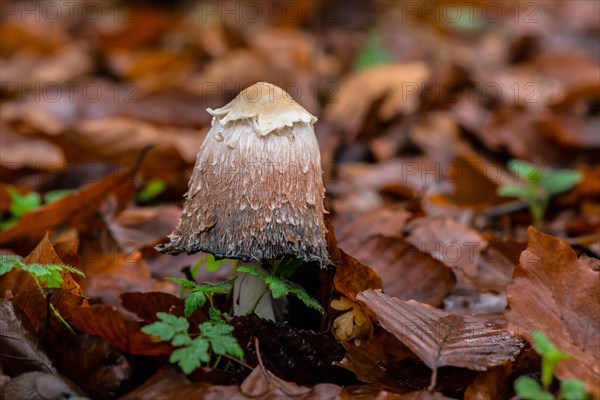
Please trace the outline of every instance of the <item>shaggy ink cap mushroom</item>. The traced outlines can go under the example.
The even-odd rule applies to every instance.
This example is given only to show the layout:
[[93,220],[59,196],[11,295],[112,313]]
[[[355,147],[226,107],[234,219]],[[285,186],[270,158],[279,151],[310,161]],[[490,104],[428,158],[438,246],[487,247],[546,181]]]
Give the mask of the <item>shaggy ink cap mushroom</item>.
[[181,218],[168,243],[156,247],[159,251],[170,254],[208,252],[219,258],[232,258],[246,261],[275,260],[287,255],[309,262],[318,262],[322,267],[331,263],[326,247],[323,198],[324,192],[319,148],[312,125],[318,120],[296,102],[282,88],[261,81],[245,89],[233,100],[222,108],[207,111],[213,116],[212,125],[200,149],[190,182]]

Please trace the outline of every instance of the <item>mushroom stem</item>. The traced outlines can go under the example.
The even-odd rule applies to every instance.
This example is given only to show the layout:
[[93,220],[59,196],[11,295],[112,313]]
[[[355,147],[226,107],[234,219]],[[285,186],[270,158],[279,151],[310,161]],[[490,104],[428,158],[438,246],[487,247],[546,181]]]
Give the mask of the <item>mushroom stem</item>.
[[[272,297],[265,282],[258,277],[244,272],[238,272],[238,276],[234,284],[233,291],[233,300],[234,316],[244,315],[252,311],[258,316],[265,319],[275,320]],[[255,261],[244,263],[244,264],[252,267],[266,274],[267,273],[262,267],[260,262]]]

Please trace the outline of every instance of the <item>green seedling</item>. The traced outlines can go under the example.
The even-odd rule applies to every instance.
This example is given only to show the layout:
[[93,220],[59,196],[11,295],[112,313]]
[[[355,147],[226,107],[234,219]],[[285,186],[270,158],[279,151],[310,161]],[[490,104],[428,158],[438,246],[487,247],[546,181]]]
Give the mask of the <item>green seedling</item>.
[[[34,210],[42,206],[42,196],[38,193],[33,191],[22,195],[13,185],[6,186],[10,199],[9,215],[7,219],[0,221],[0,230],[8,229],[17,223],[22,216],[26,213]],[[72,192],[71,190],[58,190],[54,191],[48,192],[43,196],[46,204],[49,204],[62,198]]]
[[392,61],[392,57],[390,54],[382,45],[381,35],[379,29],[373,27],[367,34],[366,42],[358,54],[354,63],[354,69],[359,70],[367,69],[380,64],[387,64]]
[[142,332],[168,342],[178,349],[171,353],[169,360],[172,364],[176,362],[185,374],[189,374],[202,365],[210,362],[212,354],[218,356],[213,366],[218,365],[221,356],[226,355],[242,359],[243,351],[236,339],[231,334],[235,328],[222,319],[219,310],[210,307],[209,314],[209,320],[199,325],[199,335],[193,338],[188,334],[189,324],[188,319],[161,312],[157,313],[159,320],[142,328]]
[[[30,264],[24,264],[20,256],[0,256],[0,276],[5,274],[16,268],[27,272],[33,279],[41,294],[45,297],[44,287],[51,288],[58,288],[62,287],[64,279],[61,273],[68,272],[84,277],[86,276],[77,269],[66,265],[48,264],[49,265],[36,263]],[[74,329],[64,319],[51,303],[50,308],[56,317],[75,335]]]
[[10,205],[9,210],[10,214],[7,219],[0,222],[0,229],[4,230],[9,228],[16,224],[22,215],[41,206],[42,203],[40,194],[36,192],[30,192],[23,195],[15,188],[9,185],[7,189],[10,199]]
[[144,188],[136,193],[136,199],[138,203],[147,203],[166,190],[167,186],[165,180],[155,179],[149,179],[145,184]]
[[536,226],[541,226],[551,197],[569,190],[582,181],[583,178],[580,172],[576,170],[560,169],[539,169],[535,164],[520,160],[511,160],[508,164],[509,170],[524,183],[521,185],[503,185],[498,188],[497,195],[505,197],[517,197],[527,202],[533,221]]
[[218,269],[229,261],[228,259],[224,259],[216,260],[212,254],[208,254],[196,262],[191,269],[192,278],[196,279],[198,275],[200,267],[203,265],[208,272],[213,272],[218,270]]
[[555,369],[558,363],[564,360],[571,358],[571,356],[558,350],[549,340],[545,335],[538,331],[535,331],[532,336],[532,343],[535,350],[542,358],[541,375],[542,385],[530,377],[526,376],[521,376],[515,380],[514,387],[516,394],[521,398],[525,400],[579,400],[586,399],[586,392],[583,384],[580,380],[570,379],[561,381],[559,395],[556,399],[553,394],[548,391],[552,381]]

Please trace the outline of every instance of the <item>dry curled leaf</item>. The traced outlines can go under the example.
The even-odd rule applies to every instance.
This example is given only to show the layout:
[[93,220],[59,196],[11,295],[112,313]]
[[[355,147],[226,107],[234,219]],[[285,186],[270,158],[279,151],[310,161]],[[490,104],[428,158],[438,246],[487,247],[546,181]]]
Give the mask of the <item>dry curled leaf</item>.
[[509,308],[505,313],[511,328],[517,333],[530,339],[534,330],[538,330],[547,335],[551,342],[561,351],[571,355],[569,360],[561,361],[554,372],[559,379],[578,379],[585,383],[587,390],[600,398],[600,333],[598,329],[598,321],[600,317],[600,281],[597,267],[599,260],[583,256],[578,258],[576,252],[567,244],[559,239],[542,233],[531,227],[528,229],[529,241],[527,249],[522,253],[513,277],[514,281],[507,290]]
[[56,305],[59,310],[66,320],[79,330],[94,336],[99,336],[119,351],[131,354],[152,356],[167,355],[171,353],[173,349],[169,343],[163,342],[155,342],[147,335],[141,331],[141,325],[131,321],[127,320],[125,316],[114,308],[104,305],[95,305],[91,307],[79,307],[64,303]]
[[99,181],[88,185],[58,200],[23,215],[17,224],[2,233],[0,237],[0,246],[16,248],[24,252],[32,249],[37,241],[43,238],[46,231],[68,222],[74,225],[80,223],[101,206],[106,198],[111,195],[126,197],[130,196],[133,190],[134,177],[136,170],[132,168],[122,172],[116,172]]
[[[350,252],[358,259],[370,266],[374,272],[379,275],[384,283],[383,288],[387,293],[402,300],[415,300],[435,306],[439,306],[455,286],[456,280],[451,270],[433,257],[400,238],[374,235],[363,240],[357,240],[347,241],[343,244],[345,249]],[[365,290],[364,280],[358,277],[353,284],[361,290]],[[382,288],[371,286],[367,288],[375,289]],[[422,278],[427,275],[427,279]]]
[[337,97],[339,101],[332,103],[326,111],[326,118],[342,128],[352,136],[356,135],[364,124],[367,114],[373,103],[383,98],[377,117],[385,122],[399,114],[408,114],[414,112],[419,105],[419,95],[430,75],[430,68],[426,63],[420,62],[377,66],[351,75],[343,82]]
[[468,276],[473,276],[476,274],[482,250],[486,248],[487,244],[487,240],[478,232],[470,227],[448,218],[422,218],[413,221],[410,228],[411,232],[406,241],[412,244],[420,250],[428,253],[435,258],[451,268],[456,266]]
[[357,293],[369,288],[374,289],[378,289],[382,287],[382,282],[380,277],[370,268],[343,251],[339,248],[340,255],[334,277],[334,284],[337,291],[348,298],[354,299]]
[[29,371],[39,371],[51,373],[56,373],[55,367],[44,351],[30,322],[25,314],[14,305],[11,301],[0,298],[0,349],[0,360],[14,376]]
[[371,335],[373,329],[370,318],[362,309],[359,304],[345,297],[341,297],[341,300],[334,300],[330,303],[332,308],[339,311],[347,311],[334,320],[332,331],[333,335],[340,340],[345,341],[354,340],[355,345],[359,345],[361,340]]
[[508,361],[513,361],[525,343],[513,337],[506,328],[495,322],[467,316],[454,315],[415,301],[403,301],[386,295],[379,291],[367,290],[357,295],[357,300],[361,301],[375,314],[380,325],[415,353],[434,373],[432,377],[432,388],[435,384],[437,369],[443,366],[455,366],[480,371],[484,371]]

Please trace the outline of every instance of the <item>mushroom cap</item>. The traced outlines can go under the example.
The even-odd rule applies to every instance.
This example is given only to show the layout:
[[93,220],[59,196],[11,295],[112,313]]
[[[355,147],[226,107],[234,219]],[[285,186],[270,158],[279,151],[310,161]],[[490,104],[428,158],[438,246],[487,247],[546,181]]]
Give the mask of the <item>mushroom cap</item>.
[[206,252],[222,258],[234,258],[246,261],[259,260],[275,260],[285,256],[291,256],[309,262],[317,262],[324,266],[331,263],[326,247],[323,200],[325,191],[323,186],[319,147],[313,129],[316,119],[279,87],[261,81],[245,89],[233,100],[222,108],[207,111],[213,115],[212,126],[200,149],[190,182],[181,218],[168,243],[156,247],[159,251],[170,254]]

